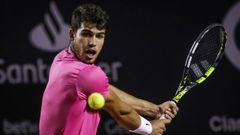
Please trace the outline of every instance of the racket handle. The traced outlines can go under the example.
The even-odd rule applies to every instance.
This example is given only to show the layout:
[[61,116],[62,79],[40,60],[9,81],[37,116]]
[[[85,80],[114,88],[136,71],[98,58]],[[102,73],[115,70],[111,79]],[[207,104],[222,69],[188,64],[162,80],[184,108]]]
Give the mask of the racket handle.
[[[160,118],[160,120],[165,119],[166,119],[165,114],[162,114]],[[173,101],[170,102],[176,105],[177,104]],[[171,111],[170,108],[169,111]]]

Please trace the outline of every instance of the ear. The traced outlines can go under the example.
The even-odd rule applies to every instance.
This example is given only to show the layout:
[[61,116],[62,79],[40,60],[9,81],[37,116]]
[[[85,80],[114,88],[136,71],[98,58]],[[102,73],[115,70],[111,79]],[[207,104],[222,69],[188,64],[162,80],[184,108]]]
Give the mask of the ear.
[[75,33],[71,28],[69,31],[69,35],[70,41],[73,41],[75,37]]

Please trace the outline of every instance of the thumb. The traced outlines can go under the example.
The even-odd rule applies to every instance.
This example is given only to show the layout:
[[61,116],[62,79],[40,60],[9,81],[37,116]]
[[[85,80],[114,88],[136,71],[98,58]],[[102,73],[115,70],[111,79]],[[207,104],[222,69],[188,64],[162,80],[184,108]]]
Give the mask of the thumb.
[[171,120],[169,119],[162,119],[161,121],[166,125],[170,124],[171,122]]

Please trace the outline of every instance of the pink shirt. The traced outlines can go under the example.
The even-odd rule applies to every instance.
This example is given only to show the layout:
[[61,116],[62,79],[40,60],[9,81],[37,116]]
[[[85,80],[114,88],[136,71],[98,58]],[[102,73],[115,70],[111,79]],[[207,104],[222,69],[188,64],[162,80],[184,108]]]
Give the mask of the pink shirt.
[[97,129],[100,119],[100,112],[89,109],[87,102],[87,96],[93,92],[98,92],[106,96],[109,92],[108,78],[107,77],[100,67],[96,66],[93,64],[85,64],[80,61],[71,53],[66,49],[58,54],[55,58],[52,64],[49,74],[49,80],[43,95],[41,112],[39,129],[40,135],[96,135]]

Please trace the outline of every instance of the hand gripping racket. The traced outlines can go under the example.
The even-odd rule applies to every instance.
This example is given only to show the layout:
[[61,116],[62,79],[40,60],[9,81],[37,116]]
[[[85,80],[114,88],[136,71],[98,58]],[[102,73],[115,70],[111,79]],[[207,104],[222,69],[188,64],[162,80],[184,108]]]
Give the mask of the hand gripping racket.
[[[224,27],[220,24],[214,23],[205,28],[199,35],[193,44],[189,52],[185,62],[183,74],[179,85],[174,96],[172,100],[173,103],[178,103],[179,101],[189,90],[205,81],[213,72],[219,63],[223,54],[225,47],[227,39],[227,34]],[[165,115],[161,115],[160,119],[165,119]]]

